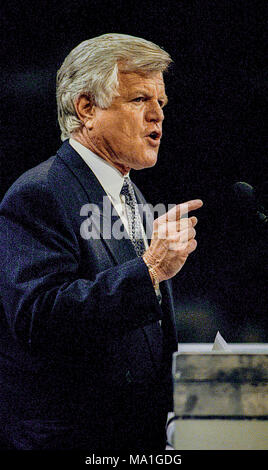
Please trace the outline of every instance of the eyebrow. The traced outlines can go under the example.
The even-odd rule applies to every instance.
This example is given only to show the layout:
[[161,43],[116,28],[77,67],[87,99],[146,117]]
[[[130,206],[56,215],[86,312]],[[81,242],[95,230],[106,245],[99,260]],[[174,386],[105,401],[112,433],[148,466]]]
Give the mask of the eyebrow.
[[165,94],[163,98],[164,100],[164,105],[165,107],[168,103],[168,98],[166,94]]

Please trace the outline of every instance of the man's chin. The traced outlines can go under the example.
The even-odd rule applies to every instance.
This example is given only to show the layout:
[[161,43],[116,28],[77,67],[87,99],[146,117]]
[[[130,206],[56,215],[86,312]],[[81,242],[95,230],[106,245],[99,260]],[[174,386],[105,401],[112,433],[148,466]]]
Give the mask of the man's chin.
[[153,167],[157,162],[158,157],[158,153],[159,152],[155,153],[156,152],[145,155],[143,159],[139,161],[136,169],[143,169]]
[[146,168],[146,167],[149,168],[155,166],[157,162],[158,158],[158,154],[156,154],[152,156],[147,160],[147,165],[143,167]]

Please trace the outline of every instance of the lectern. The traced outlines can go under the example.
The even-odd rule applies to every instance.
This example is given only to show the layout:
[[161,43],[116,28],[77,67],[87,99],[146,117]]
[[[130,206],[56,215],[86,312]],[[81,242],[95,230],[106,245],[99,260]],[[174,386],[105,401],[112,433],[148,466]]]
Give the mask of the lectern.
[[232,352],[206,351],[198,350],[188,347],[173,354],[174,411],[175,415],[175,429],[173,437],[173,445],[176,450],[268,450],[268,345],[256,349],[247,345],[239,345],[233,349],[231,344]]

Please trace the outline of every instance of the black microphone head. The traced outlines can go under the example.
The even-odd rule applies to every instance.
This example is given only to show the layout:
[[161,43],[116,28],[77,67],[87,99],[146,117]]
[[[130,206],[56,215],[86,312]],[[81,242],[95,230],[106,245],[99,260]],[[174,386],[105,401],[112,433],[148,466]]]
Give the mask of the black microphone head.
[[254,194],[254,188],[249,184],[245,182],[238,182],[233,185],[233,189],[238,196],[244,198],[252,198]]
[[252,186],[245,182],[236,182],[232,187],[232,194],[234,201],[240,208],[247,212],[251,212],[256,210],[256,197],[254,188]]
[[236,212],[239,212],[240,218],[249,221],[249,217],[251,217],[252,224],[254,221],[266,223],[265,224],[267,228],[267,221],[268,219],[263,207],[259,203],[259,199],[257,191],[250,185],[245,182],[236,182],[232,187],[232,198],[231,196],[232,203],[236,208]]

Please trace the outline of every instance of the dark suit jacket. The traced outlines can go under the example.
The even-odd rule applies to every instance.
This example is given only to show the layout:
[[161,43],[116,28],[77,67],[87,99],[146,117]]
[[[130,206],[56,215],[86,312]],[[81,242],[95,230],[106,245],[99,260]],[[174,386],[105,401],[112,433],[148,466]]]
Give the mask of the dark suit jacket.
[[[0,206],[1,264],[0,280],[2,303],[0,361],[1,371],[0,412],[3,432],[10,445],[18,449],[150,450],[163,448],[166,413],[172,409],[171,355],[177,346],[170,282],[161,283],[163,300],[160,308],[147,269],[142,259],[137,257],[129,240],[103,239],[103,232],[106,222],[102,212],[102,203],[105,193],[95,176],[66,140],[56,155],[22,175],[7,192]],[[80,236],[80,225],[86,218],[80,215],[81,206],[89,203],[97,205],[102,215],[100,238],[87,240]],[[140,192],[135,188],[138,202],[145,202]]]

